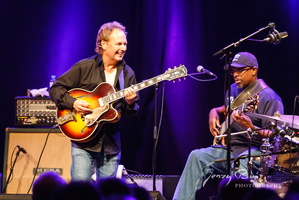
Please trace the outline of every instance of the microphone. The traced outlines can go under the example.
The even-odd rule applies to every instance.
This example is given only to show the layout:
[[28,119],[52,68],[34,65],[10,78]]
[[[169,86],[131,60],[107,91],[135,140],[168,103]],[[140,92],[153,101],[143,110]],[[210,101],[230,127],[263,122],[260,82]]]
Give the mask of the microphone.
[[197,68],[197,71],[204,74],[208,74],[212,76],[216,76],[216,75],[203,67],[204,66],[199,65]]
[[275,44],[275,45],[279,44],[282,39],[288,37],[288,32],[278,32],[274,27],[273,30],[269,32],[268,36],[264,39],[261,41],[266,42],[267,42],[271,44]]
[[25,154],[27,154],[27,152],[24,148],[19,146],[18,144],[17,147],[19,150],[20,151],[24,153]]

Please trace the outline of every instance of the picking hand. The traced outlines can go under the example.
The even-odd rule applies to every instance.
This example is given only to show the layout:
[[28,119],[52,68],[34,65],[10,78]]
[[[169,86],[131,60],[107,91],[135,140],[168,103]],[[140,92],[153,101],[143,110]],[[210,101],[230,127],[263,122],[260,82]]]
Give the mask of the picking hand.
[[89,105],[86,101],[82,100],[76,100],[73,105],[73,107],[78,113],[85,114],[92,113],[92,111],[89,107]]

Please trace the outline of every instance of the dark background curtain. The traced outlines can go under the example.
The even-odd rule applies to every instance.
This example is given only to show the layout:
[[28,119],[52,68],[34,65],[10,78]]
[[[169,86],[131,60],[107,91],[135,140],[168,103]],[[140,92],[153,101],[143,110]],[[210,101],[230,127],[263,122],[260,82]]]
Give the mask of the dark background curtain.
[[[65,0],[40,1],[29,0],[1,0],[0,15],[1,89],[4,95],[1,99],[0,142],[0,154],[3,159],[5,132],[5,127],[14,127],[15,96],[26,96],[27,89],[35,89],[48,87],[50,75],[59,76],[71,67],[75,62],[95,54],[94,50],[97,31],[103,23],[116,20],[128,28],[128,50],[124,60],[135,70],[138,82],[160,75],[168,69],[183,64],[188,69],[188,73],[195,73],[197,65],[201,65],[218,75],[218,79],[210,82],[197,81],[189,77],[180,81],[164,81],[157,86],[158,104],[158,118],[162,117],[157,148],[157,174],[174,175],[181,173],[188,155],[194,149],[210,146],[213,140],[208,128],[208,113],[211,108],[222,105],[224,100],[224,69],[225,59],[212,55],[222,48],[268,25],[269,22],[275,22],[277,31],[288,31],[289,36],[278,45],[249,41],[245,41],[233,49],[233,53],[244,51],[252,52],[258,58],[260,67],[259,78],[263,78],[282,98],[285,106],[285,114],[292,114],[294,97],[299,94],[299,2],[295,0],[277,0],[267,1],[253,0],[249,1],[195,0]],[[131,119],[122,118],[122,164],[128,169],[137,171],[143,174],[152,174],[152,163],[155,86],[140,91],[141,109],[138,117]],[[255,36],[256,40],[266,38],[269,29]],[[2,170],[3,163],[1,158],[0,164]],[[204,79],[209,76],[200,76]],[[163,115],[160,114],[163,107]]]

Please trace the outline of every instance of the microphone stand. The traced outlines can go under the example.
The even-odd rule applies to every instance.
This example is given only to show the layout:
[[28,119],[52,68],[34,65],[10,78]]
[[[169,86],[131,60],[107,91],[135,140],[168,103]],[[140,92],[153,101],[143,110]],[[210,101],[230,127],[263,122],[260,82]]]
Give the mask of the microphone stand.
[[252,135],[255,133],[249,128],[247,129],[248,143],[248,160],[247,165],[248,169],[247,167],[248,173],[248,178],[250,178],[250,176],[252,169],[253,164],[251,159],[251,155],[252,139]]
[[155,90],[154,97],[154,119],[153,136],[153,148],[152,163],[152,167],[153,185],[153,191],[156,191],[156,155],[157,137],[157,111],[158,103],[157,99],[158,87],[158,83],[157,83],[155,84],[154,85]]
[[227,171],[227,175],[230,175],[230,168],[231,170],[230,164],[231,156],[230,158],[231,150],[231,125],[230,121],[231,111],[231,104],[230,99],[231,93],[229,71],[230,73],[232,58],[232,48],[237,46],[242,42],[264,30],[268,28],[272,28],[276,25],[272,22],[271,22],[266,26],[261,28],[255,32],[245,37],[238,40],[238,41],[231,44],[214,53],[213,56],[216,56],[220,54],[225,54],[220,58],[226,57],[225,64],[226,68],[225,79],[225,91],[227,91],[228,103],[228,117],[228,123],[227,140],[226,144],[227,144]]
[[272,22],[271,22],[265,27],[263,27],[258,30],[255,32],[245,37],[240,39],[240,40],[227,46],[213,54],[213,56],[217,56],[218,55],[226,52],[233,47],[237,47],[239,44],[245,40],[246,40],[262,31],[268,28],[272,28],[276,25]]
[[6,190],[8,185],[14,169],[14,167],[16,163],[18,157],[20,153],[20,149],[18,149],[17,153],[16,151],[16,156],[12,166],[11,166],[9,175],[6,182],[2,192],[5,193],[6,193]]
[[[226,143],[227,149],[227,156],[226,171],[226,175],[230,176],[230,170],[231,168],[229,160],[230,160],[231,156],[231,116],[231,103],[230,99],[231,93],[231,86],[230,88],[231,82],[230,73],[231,67],[232,57],[232,51],[227,51],[225,57],[226,55],[226,60],[225,62],[227,67],[225,71],[225,87],[224,91],[225,91],[227,91],[228,96],[227,97],[229,98],[227,102],[228,102],[228,119],[227,124],[228,122],[227,137]],[[226,92],[224,92],[224,96],[226,96],[225,93]]]

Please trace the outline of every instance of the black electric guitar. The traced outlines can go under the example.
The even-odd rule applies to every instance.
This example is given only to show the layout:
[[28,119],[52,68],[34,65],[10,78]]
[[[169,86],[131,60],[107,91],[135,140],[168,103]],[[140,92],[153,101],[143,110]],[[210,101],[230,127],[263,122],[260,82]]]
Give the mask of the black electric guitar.
[[[89,107],[93,112],[85,115],[78,113],[74,110],[60,109],[57,110],[57,120],[59,127],[63,134],[72,140],[79,142],[87,142],[94,138],[97,132],[96,129],[101,127],[102,124],[106,122],[111,123],[117,122],[120,118],[120,113],[113,107],[113,103],[125,96],[124,90],[118,91],[116,92],[113,86],[108,83],[100,83],[93,91],[89,91],[82,89],[78,88],[70,90],[69,93],[71,96],[77,99],[83,100],[89,103]],[[138,91],[165,80],[173,80],[178,78],[187,76],[187,69],[182,65],[173,69],[168,69],[164,74],[157,76],[135,85],[131,86],[135,91]]]
[[[259,94],[257,94],[252,97],[250,97],[242,104],[236,109],[238,112],[249,113],[253,113],[257,108],[259,101]],[[219,136],[226,134],[228,130],[229,126],[229,121],[230,123],[231,126],[233,122],[232,116],[230,114],[230,121],[227,117],[226,119],[221,125]],[[213,145],[217,145],[221,144],[225,145],[225,137],[216,138],[215,136],[213,143]]]

